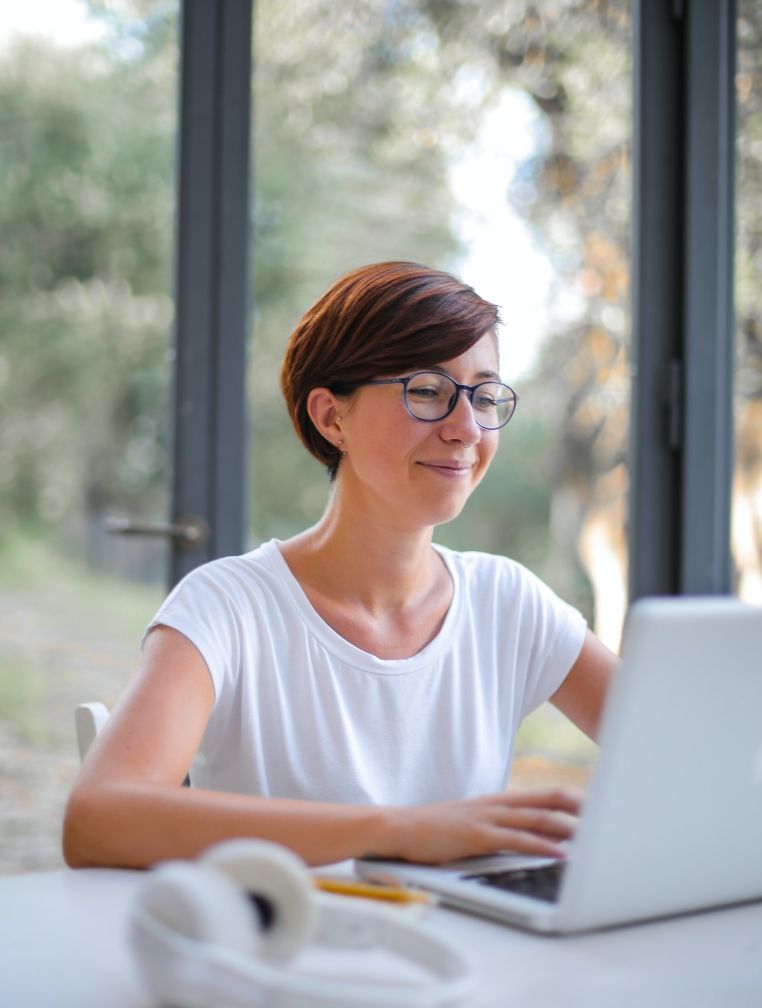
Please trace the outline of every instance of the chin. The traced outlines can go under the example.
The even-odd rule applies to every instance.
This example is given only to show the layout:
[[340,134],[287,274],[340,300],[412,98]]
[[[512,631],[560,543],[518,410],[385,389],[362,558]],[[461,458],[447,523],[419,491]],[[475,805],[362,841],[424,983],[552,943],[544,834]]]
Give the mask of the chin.
[[430,512],[431,517],[427,524],[434,526],[445,524],[457,518],[463,510],[468,499],[468,497],[458,502],[452,502],[450,507],[441,506],[444,502],[439,501],[439,506],[432,508]]

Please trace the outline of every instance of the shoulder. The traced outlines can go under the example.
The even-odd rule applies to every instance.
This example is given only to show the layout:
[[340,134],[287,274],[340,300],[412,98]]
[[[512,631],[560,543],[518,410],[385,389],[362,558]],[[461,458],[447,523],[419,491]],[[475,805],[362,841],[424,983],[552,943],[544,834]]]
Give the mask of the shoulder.
[[237,644],[251,639],[274,624],[290,608],[284,602],[284,592],[278,585],[277,564],[271,564],[271,547],[277,554],[277,546],[272,541],[244,555],[220,558],[201,565],[190,572],[175,586],[157,611],[146,632],[158,624],[164,624],[181,632],[195,644],[211,669],[216,663],[224,665]]
[[251,609],[265,607],[278,595],[279,573],[277,563],[277,546],[272,540],[243,555],[220,558],[200,565],[188,573],[170,592],[162,607],[162,612],[183,609],[192,610],[199,614],[205,613],[211,618],[220,617],[225,611],[230,616],[236,613],[248,613]]
[[438,545],[434,546],[452,573],[458,577],[466,590],[491,586],[496,589],[505,590],[533,587],[544,584],[540,579],[521,563],[507,556],[477,551],[459,551]]
[[549,585],[523,564],[506,556],[476,551],[456,551],[437,545],[438,551],[449,568],[468,605],[477,610],[493,611],[505,627],[518,620],[522,625],[545,626],[551,623],[575,624],[578,628],[585,625],[584,619],[578,610],[559,597]]
[[274,540],[261,545],[242,555],[222,557],[202,564],[190,571],[177,585],[174,590],[233,589],[244,586],[248,588],[276,575],[273,553],[277,548]]

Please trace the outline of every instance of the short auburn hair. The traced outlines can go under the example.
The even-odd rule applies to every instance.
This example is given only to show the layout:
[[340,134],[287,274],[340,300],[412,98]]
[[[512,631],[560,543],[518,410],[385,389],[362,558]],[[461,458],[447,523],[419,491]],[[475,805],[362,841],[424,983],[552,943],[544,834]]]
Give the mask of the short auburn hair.
[[339,450],[319,433],[308,414],[307,401],[311,389],[325,386],[337,396],[348,396],[365,381],[433,366],[461,355],[489,331],[495,332],[500,320],[497,306],[479,297],[473,289],[450,274],[410,262],[392,261],[363,266],[341,277],[304,315],[289,338],[281,371],[281,385],[295,430],[308,451],[327,466],[330,479],[335,476],[341,456]]

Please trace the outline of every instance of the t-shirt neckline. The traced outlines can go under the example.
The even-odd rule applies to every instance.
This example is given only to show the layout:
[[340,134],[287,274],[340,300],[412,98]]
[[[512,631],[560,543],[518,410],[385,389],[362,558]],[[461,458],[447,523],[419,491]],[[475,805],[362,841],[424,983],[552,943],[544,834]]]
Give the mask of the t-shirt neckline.
[[280,548],[282,540],[272,539],[260,546],[259,553],[272,567],[287,590],[313,636],[332,653],[352,666],[379,674],[391,675],[408,674],[436,660],[449,648],[459,616],[462,596],[459,572],[456,565],[452,563],[449,550],[437,544],[431,544],[445,564],[453,583],[453,595],[442,625],[434,638],[417,653],[409,657],[397,659],[382,659],[362,649],[342,636],[327,623],[315,609],[285,560]]

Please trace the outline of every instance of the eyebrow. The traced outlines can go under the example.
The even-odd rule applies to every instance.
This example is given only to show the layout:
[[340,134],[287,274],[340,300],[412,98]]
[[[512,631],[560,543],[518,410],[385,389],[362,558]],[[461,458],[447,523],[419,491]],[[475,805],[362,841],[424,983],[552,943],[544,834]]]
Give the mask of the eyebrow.
[[[479,371],[475,376],[476,380],[487,381],[493,380],[497,382],[502,383],[503,380],[497,372],[491,370]],[[452,375],[441,366],[437,365],[434,365],[426,369],[436,373],[440,373],[455,380]]]

